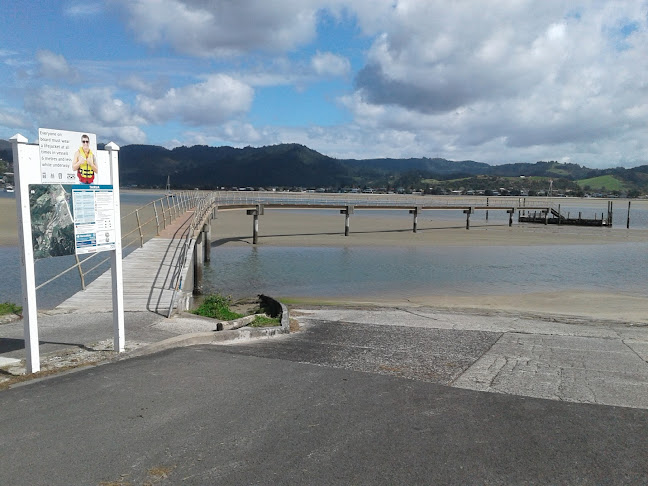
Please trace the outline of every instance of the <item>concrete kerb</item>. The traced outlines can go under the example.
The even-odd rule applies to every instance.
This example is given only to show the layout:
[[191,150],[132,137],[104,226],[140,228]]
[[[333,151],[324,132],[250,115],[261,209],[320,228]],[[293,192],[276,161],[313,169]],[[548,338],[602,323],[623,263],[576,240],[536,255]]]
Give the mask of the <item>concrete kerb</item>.
[[[184,334],[146,345],[121,355],[118,359],[124,359],[151,354],[174,348],[208,344],[214,344],[232,341],[269,338],[277,335],[290,333],[290,319],[288,307],[275,299],[269,298],[281,306],[282,313],[280,326],[264,328],[252,328],[246,327],[256,316],[249,316],[233,321],[227,321],[231,325],[239,324],[242,326],[235,329]],[[225,322],[188,313],[181,313],[182,318],[213,322],[215,329]]]
[[[280,326],[261,328],[242,327],[237,329],[216,331],[222,321],[183,312],[180,318],[209,324],[215,331],[187,333],[153,343],[141,343],[127,342],[127,349],[125,353],[117,354],[113,352],[110,340],[106,340],[106,348],[101,350],[108,354],[101,356],[94,356],[89,360],[77,353],[66,351],[53,352],[45,354],[42,358],[51,360],[54,365],[45,367],[43,376],[33,376],[28,379],[7,385],[8,388],[41,380],[91,367],[140,356],[148,355],[170,349],[195,345],[224,343],[230,341],[242,341],[256,339],[262,339],[290,332],[290,320],[288,308],[277,300],[270,298],[277,306],[281,306],[282,315]],[[23,372],[9,372],[14,378],[25,375],[23,360],[10,358],[0,359],[0,368],[4,369],[17,368],[22,368]],[[237,320],[239,325],[244,326],[253,320],[255,316],[249,316]],[[5,380],[0,380],[0,390]],[[129,350],[129,345],[135,347]],[[11,376],[6,379],[11,380]]]

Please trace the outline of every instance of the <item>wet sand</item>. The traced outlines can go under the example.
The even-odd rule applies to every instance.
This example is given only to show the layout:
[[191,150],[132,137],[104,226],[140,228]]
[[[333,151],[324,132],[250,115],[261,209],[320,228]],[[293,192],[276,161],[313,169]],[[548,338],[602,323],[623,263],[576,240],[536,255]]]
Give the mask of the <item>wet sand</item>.
[[[418,218],[417,233],[412,233],[413,220],[406,210],[395,210],[386,215],[386,211],[357,210],[350,218],[350,236],[344,236],[345,217],[332,211],[322,211],[266,209],[265,214],[259,217],[259,244],[274,246],[388,246],[411,247],[438,246],[509,246],[601,244],[648,241],[648,230],[525,224],[514,223],[512,227],[499,216],[497,221],[491,210],[490,220],[487,225],[483,212],[472,216],[470,229],[466,230],[465,218],[458,209],[460,220],[451,221],[438,219],[433,210],[423,212]],[[253,219],[242,210],[220,210],[213,226],[212,240],[217,245],[252,245]]]
[[[575,227],[524,224],[508,227],[504,217],[491,215],[490,223],[486,224],[483,212],[472,215],[470,231],[465,229],[465,219],[450,221],[435,218],[435,211],[425,211],[418,217],[418,233],[412,233],[412,216],[404,210],[387,214],[371,210],[359,211],[351,215],[349,236],[344,237],[344,216],[334,211],[320,212],[266,209],[265,214],[259,217],[259,245],[274,246],[345,246],[368,247],[390,246],[406,247],[447,246],[511,246],[607,244],[641,242],[648,242],[648,230]],[[648,298],[620,292],[613,293],[569,292],[514,295],[461,296],[413,295],[406,299],[383,295],[370,298],[327,301],[336,305],[416,305],[462,311],[494,313],[500,312],[552,316],[570,316],[596,320],[610,320],[634,323],[648,324]],[[242,210],[220,210],[212,228],[212,241],[214,246],[252,245],[252,218]],[[18,246],[15,200],[2,198],[0,202],[0,246]],[[135,208],[122,205],[122,215]],[[300,302],[324,303],[314,300],[300,298]],[[597,208],[606,202],[596,201]]]
[[[635,230],[522,224],[509,227],[507,223],[497,224],[486,224],[483,216],[474,218],[469,230],[465,230],[465,222],[435,220],[433,211],[425,212],[418,218],[418,233],[412,233],[412,217],[404,210],[401,217],[378,215],[372,211],[357,212],[351,216],[350,235],[344,237],[344,215],[330,213],[314,215],[305,211],[267,210],[259,219],[259,246],[351,246],[368,248],[382,246],[416,247],[435,246],[520,246],[553,245],[599,245],[648,241],[648,230]],[[386,306],[413,305],[465,312],[492,314],[503,313],[524,316],[543,316],[550,319],[571,319],[602,322],[609,321],[648,325],[648,298],[621,292],[614,293],[568,291],[507,295],[458,296],[454,295],[412,295],[406,299],[388,295],[342,299],[291,299],[292,304]],[[252,244],[252,217],[239,210],[220,210],[212,228],[212,241],[215,246],[239,246]]]

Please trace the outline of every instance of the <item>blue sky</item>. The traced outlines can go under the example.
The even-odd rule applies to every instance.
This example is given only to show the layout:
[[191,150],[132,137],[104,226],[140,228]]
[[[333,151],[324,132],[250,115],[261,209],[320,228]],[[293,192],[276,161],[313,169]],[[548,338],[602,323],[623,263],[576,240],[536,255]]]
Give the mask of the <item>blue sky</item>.
[[494,164],[555,159],[599,168],[648,164],[648,5],[647,1],[469,0],[275,0],[271,2],[252,0],[27,0],[4,2],[0,26],[0,138],[6,139],[19,132],[35,143],[39,127],[94,132],[100,142],[145,143],[169,147],[199,144],[245,147],[299,142],[327,155],[343,158],[407,157],[442,157],[454,160],[470,159]]

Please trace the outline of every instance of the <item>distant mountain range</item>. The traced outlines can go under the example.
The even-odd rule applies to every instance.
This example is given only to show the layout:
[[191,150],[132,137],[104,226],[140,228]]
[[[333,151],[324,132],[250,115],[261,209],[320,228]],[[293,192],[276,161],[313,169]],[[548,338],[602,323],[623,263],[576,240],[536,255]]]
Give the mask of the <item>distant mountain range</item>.
[[[120,167],[120,181],[123,186],[164,187],[169,176],[174,188],[259,187],[283,187],[324,188],[365,187],[395,189],[401,187],[427,190],[490,189],[510,186],[529,189],[547,187],[550,178],[556,190],[579,191],[602,191],[636,195],[648,193],[648,165],[632,168],[592,169],[575,164],[564,164],[553,161],[545,162],[494,165],[473,161],[452,161],[440,158],[378,159],[335,159],[298,144],[280,144],[258,148],[248,147],[243,148],[198,146],[170,149],[149,145],[125,145],[119,151]],[[0,158],[9,162],[12,158],[10,142],[0,140]]]

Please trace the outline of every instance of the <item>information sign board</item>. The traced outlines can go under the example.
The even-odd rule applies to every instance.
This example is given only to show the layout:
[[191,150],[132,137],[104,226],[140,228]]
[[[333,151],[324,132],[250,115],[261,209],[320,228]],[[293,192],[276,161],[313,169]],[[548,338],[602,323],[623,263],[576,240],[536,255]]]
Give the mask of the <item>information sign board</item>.
[[39,128],[40,183],[45,184],[110,184],[110,175],[107,167],[103,167],[97,157],[96,134],[43,128]]
[[115,250],[115,218],[114,193],[112,185],[73,185],[72,190],[72,199],[74,218],[75,250],[77,254],[93,253],[110,250]]

